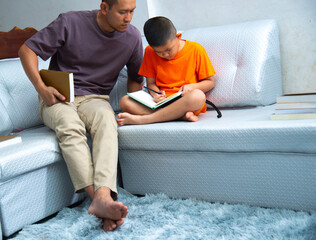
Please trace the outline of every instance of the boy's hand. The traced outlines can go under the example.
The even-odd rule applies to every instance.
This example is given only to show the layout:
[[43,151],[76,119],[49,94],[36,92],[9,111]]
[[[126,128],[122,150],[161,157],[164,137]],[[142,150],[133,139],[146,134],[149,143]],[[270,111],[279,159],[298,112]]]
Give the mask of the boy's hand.
[[205,93],[209,91],[214,88],[215,83],[214,78],[215,77],[211,76],[204,79],[198,81],[200,82],[194,83],[193,83],[185,85],[182,86],[179,91],[183,91],[182,96],[191,91],[195,89],[198,89],[204,92]]
[[157,94],[155,93],[153,97],[155,102],[156,102],[156,103],[161,101],[165,99],[166,97],[165,92],[163,91],[161,91],[161,94]]
[[182,96],[191,91],[195,89],[192,85],[193,84],[189,84],[187,85],[183,85],[180,89],[179,91],[182,91]]

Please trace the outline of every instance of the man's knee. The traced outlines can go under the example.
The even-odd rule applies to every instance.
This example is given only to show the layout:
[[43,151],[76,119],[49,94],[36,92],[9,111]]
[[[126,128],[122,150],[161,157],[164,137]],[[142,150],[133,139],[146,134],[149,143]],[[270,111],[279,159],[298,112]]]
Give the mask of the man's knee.
[[65,136],[79,135],[84,136],[86,133],[86,129],[84,123],[79,118],[68,118],[65,116],[60,116],[54,120],[57,122],[55,123],[56,127],[55,126],[55,131],[58,137]]
[[110,127],[116,129],[117,125],[114,111],[110,108],[99,108],[98,110],[93,112],[94,113],[89,116],[88,126],[87,127],[93,129],[91,128],[97,129]]

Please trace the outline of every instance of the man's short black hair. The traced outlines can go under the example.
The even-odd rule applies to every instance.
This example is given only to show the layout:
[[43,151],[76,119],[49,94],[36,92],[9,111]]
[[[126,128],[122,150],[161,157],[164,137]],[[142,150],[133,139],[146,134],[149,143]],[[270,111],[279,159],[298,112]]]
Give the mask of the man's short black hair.
[[110,10],[111,9],[113,5],[117,3],[118,0],[102,0],[102,2],[106,2],[109,6]]
[[169,40],[171,40],[176,37],[176,33],[177,33],[176,29],[173,24],[169,19],[165,17],[159,16],[160,17],[156,17],[148,19],[145,24],[143,29],[147,41],[149,45],[153,47],[157,47],[165,45]]

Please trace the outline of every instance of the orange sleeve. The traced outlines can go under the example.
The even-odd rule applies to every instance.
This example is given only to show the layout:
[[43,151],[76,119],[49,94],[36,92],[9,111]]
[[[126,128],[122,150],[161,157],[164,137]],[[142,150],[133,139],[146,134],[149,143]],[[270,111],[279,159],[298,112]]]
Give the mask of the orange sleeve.
[[197,62],[197,67],[196,72],[197,70],[198,81],[202,80],[215,74],[217,74],[216,73],[212,64],[209,58],[205,49],[199,44],[197,44],[198,46],[199,53],[196,60]]
[[143,76],[146,77],[152,78],[156,78],[157,73],[156,72],[155,63],[153,54],[155,54],[151,47],[149,46],[147,46],[145,50],[145,55],[144,53],[143,61],[138,74]]

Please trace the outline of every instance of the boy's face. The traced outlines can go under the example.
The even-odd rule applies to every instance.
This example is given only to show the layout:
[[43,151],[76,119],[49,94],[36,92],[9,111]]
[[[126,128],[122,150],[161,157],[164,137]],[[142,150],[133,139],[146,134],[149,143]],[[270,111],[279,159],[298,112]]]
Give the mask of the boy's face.
[[174,58],[176,54],[180,51],[180,44],[181,34],[177,34],[175,38],[169,40],[165,45],[157,47],[152,47],[155,52],[158,56],[167,60],[170,60]]

